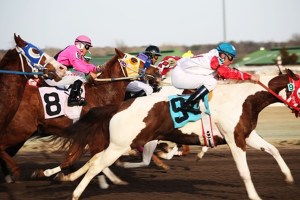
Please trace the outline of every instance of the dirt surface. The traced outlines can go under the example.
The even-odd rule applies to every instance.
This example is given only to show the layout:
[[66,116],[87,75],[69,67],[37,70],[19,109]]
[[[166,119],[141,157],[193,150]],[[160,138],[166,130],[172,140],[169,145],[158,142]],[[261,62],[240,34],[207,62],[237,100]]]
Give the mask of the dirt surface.
[[[193,147],[191,155],[183,157],[176,157],[171,160],[164,161],[171,167],[168,171],[161,170],[153,164],[146,168],[130,169],[125,169],[114,166],[111,168],[117,175],[130,184],[126,186],[120,186],[112,185],[108,190],[101,190],[98,185],[97,178],[93,179],[83,194],[81,199],[90,200],[103,199],[107,200],[134,199],[142,199],[153,200],[161,199],[168,200],[207,199],[211,200],[232,199],[248,199],[244,185],[238,173],[229,149],[225,146],[209,150],[202,160],[196,162],[195,158],[197,147]],[[289,112],[281,108],[274,107],[266,110],[260,116],[258,129],[260,134],[268,141],[274,144],[279,150],[283,158],[290,168],[295,180],[295,185],[287,185],[281,172],[275,160],[267,153],[251,149],[247,150],[248,163],[251,173],[253,181],[258,193],[262,199],[284,199],[295,200],[300,198],[300,139],[298,119],[294,118]],[[49,146],[41,146],[41,143],[27,143],[20,153],[14,158],[20,165],[22,172],[20,179],[15,184],[9,184],[3,183],[3,177],[1,173],[0,178],[0,200],[29,200],[33,199],[42,200],[55,199],[59,200],[70,199],[73,191],[76,187],[80,180],[73,182],[66,182],[62,183],[51,180],[53,177],[42,180],[34,180],[30,179],[30,174],[36,169],[40,168],[44,169],[57,166],[62,159],[63,154],[59,152],[50,152]],[[81,166],[90,158],[86,155],[74,166],[77,168]]]
[[[151,164],[148,168],[130,169],[124,169],[117,167],[113,167],[114,172],[122,178],[130,183],[128,186],[117,186],[113,185],[107,190],[101,190],[98,186],[97,179],[94,179],[87,188],[81,199],[87,199],[91,200],[98,199],[116,200],[125,199],[177,199],[208,199],[212,200],[231,199],[247,199],[247,195],[244,186],[233,161],[230,152],[227,148],[220,148],[219,150],[213,149],[206,154],[203,160],[195,162],[195,154],[191,154],[185,157],[178,157],[165,162],[170,165],[171,169],[166,172]],[[0,184],[0,200],[23,200],[36,199],[40,200],[55,199],[71,199],[71,194],[79,182],[78,181],[61,183],[50,180],[52,179],[35,181],[29,178],[31,172],[37,168],[45,168],[49,166],[53,166],[62,157],[58,154],[51,154],[51,155],[31,153],[19,155],[16,159],[21,165],[23,172],[21,180],[14,184]],[[270,156],[263,152],[249,150],[247,157],[249,166],[252,174],[252,178],[258,192],[263,199],[285,199],[294,200],[299,199],[300,193],[300,186],[298,181],[300,180],[300,149],[286,149],[281,148],[280,151],[283,157],[290,168],[296,182],[294,185],[290,186],[284,182],[284,178],[275,160]],[[78,163],[79,167],[87,157]]]

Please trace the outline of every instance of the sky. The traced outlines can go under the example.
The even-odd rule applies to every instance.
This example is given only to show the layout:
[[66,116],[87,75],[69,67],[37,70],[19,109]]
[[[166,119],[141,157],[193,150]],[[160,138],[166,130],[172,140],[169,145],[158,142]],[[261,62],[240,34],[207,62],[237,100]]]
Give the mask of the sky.
[[94,46],[99,47],[142,46],[153,44],[158,46],[165,45],[188,45],[215,44],[224,41],[282,42],[288,41],[295,34],[300,34],[300,0],[149,0],[47,0],[2,0],[0,8],[0,22],[1,26],[0,49],[6,49],[13,48],[15,44],[13,37],[14,32],[25,40],[41,48],[63,48],[73,43],[76,37],[83,34],[90,37]]

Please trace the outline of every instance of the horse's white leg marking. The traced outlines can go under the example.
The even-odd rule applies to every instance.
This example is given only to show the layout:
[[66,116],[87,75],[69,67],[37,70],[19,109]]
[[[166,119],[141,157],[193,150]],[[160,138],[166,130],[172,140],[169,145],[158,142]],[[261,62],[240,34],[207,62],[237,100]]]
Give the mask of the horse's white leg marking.
[[178,152],[178,148],[176,144],[172,149],[172,150],[167,153],[160,153],[159,156],[160,157],[164,159],[165,159],[169,160],[173,158],[174,155]]
[[120,162],[117,164],[125,168],[134,168],[148,166],[150,164],[151,160],[151,158],[156,147],[158,142],[158,140],[154,140],[149,142],[144,145],[143,154],[143,161],[138,163],[125,162],[121,163]]
[[282,172],[285,176],[285,181],[288,183],[293,183],[294,181],[293,177],[289,168],[281,156],[277,148],[263,139],[263,138],[259,136],[255,130],[253,130],[250,135],[246,140],[247,145],[251,147],[259,150],[264,151],[272,155],[277,162]]
[[196,159],[199,160],[203,158],[204,154],[208,151],[208,147],[207,146],[203,146],[198,154],[197,153]]
[[50,169],[44,170],[44,172],[43,172],[46,177],[48,177],[52,176],[52,175],[57,173],[61,171],[61,167],[60,166]]
[[5,178],[5,182],[8,183],[13,183],[14,181],[11,176],[10,174],[8,175],[6,175]]
[[123,144],[125,146],[119,146],[115,144],[114,144],[112,140],[108,148],[102,152],[95,155],[94,156],[89,162],[89,166],[90,166],[87,172],[84,177],[76,188],[73,193],[73,198],[71,199],[75,200],[79,199],[79,198],[85,189],[92,179],[93,178],[104,169],[109,166],[113,164],[120,156],[130,149],[129,145],[127,146]]
[[67,175],[59,174],[58,179],[58,180],[63,181],[73,181],[75,180],[84,174],[89,169],[91,164],[100,157],[103,153],[103,151],[99,153],[94,155],[86,164],[76,171]]
[[103,169],[103,171],[102,171],[110,180],[111,181],[115,184],[118,185],[128,185],[128,182],[122,180],[117,176],[107,167],[108,168]]
[[237,147],[235,143],[229,142],[228,141],[229,148],[230,146],[231,152],[232,154],[238,170],[241,177],[244,182],[248,195],[249,199],[254,200],[261,200],[261,199],[256,191],[256,190],[252,181],[249,168],[247,163],[246,156],[246,152],[241,149],[242,148]]
[[105,175],[100,175],[96,178],[98,178],[98,184],[101,189],[108,189],[109,187],[109,185],[106,180]]

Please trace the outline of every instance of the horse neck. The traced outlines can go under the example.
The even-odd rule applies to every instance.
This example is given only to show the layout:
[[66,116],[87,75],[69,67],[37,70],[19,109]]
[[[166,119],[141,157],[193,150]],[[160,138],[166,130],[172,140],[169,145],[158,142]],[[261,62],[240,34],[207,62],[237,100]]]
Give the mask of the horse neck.
[[[279,99],[272,94],[267,91],[260,91],[258,92],[251,96],[251,95],[246,99],[246,103],[248,100],[249,105],[251,105],[251,108],[255,110],[259,113],[261,111],[266,107],[272,104],[279,102],[281,102]],[[288,76],[286,75],[280,75],[270,80],[268,84],[269,88],[277,94],[279,94],[279,92],[286,88],[286,86],[288,83]]]
[[[96,81],[93,85],[91,84],[86,84],[85,88],[90,91],[86,91],[86,95],[92,94],[92,97],[90,97],[94,103],[95,106],[102,106],[108,104],[114,103],[118,103],[124,100],[125,96],[125,92],[126,88],[129,83],[129,80],[119,80],[117,81],[107,81],[103,82],[99,81],[99,82]],[[119,78],[124,77],[122,70],[118,61],[118,57],[114,56],[109,62],[107,62],[104,68],[101,76],[100,79],[103,78],[103,79],[108,78]]]
[[285,89],[288,83],[289,83],[289,79],[287,74],[283,74],[285,75],[280,75],[276,77],[275,77],[269,81],[268,85],[270,89],[274,91],[274,92],[278,94],[281,90]]
[[[15,49],[11,49],[10,51],[9,49],[2,59],[0,63],[0,68],[1,70],[18,71],[22,71],[22,64],[18,53]],[[11,87],[12,86],[11,84],[16,84],[16,88],[18,86],[18,89],[20,89],[19,87],[22,86],[23,90],[28,79],[25,76],[21,75],[13,75],[13,76],[5,74],[0,73],[0,78],[1,86],[3,82],[5,86],[9,82]],[[29,69],[30,68],[25,60],[24,56],[23,58],[23,63],[24,69],[25,71]]]

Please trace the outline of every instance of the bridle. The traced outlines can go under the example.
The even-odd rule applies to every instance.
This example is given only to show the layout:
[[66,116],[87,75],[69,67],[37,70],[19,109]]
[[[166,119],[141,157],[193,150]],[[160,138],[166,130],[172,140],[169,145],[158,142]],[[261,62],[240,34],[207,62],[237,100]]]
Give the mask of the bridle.
[[[52,61],[51,59],[46,62],[43,64],[41,62],[43,57],[46,57],[46,61],[47,59],[46,54],[38,48],[35,46],[29,43],[24,47],[22,48],[18,46],[16,46],[16,51],[18,52],[20,60],[21,60],[22,72],[25,72],[23,60],[23,56],[24,56],[28,65],[31,69],[32,75],[37,78],[39,74],[40,75],[47,76],[47,74],[43,71],[48,68],[45,67]],[[24,75],[28,80],[28,78],[25,73]]]
[[[149,67],[145,68],[145,67],[141,69],[139,66],[140,66],[141,62],[145,65],[145,62],[141,59],[135,56],[125,53],[125,54],[123,58],[119,58],[118,61],[119,63],[124,77],[112,78],[103,78],[105,79],[97,78],[93,80],[98,81],[109,81],[128,80],[136,80],[145,77],[155,78],[153,75],[149,74],[146,72],[148,68]],[[159,70],[161,69],[156,66],[152,65],[148,66],[154,68],[155,68]],[[96,75],[98,76],[102,73],[100,73]]]

